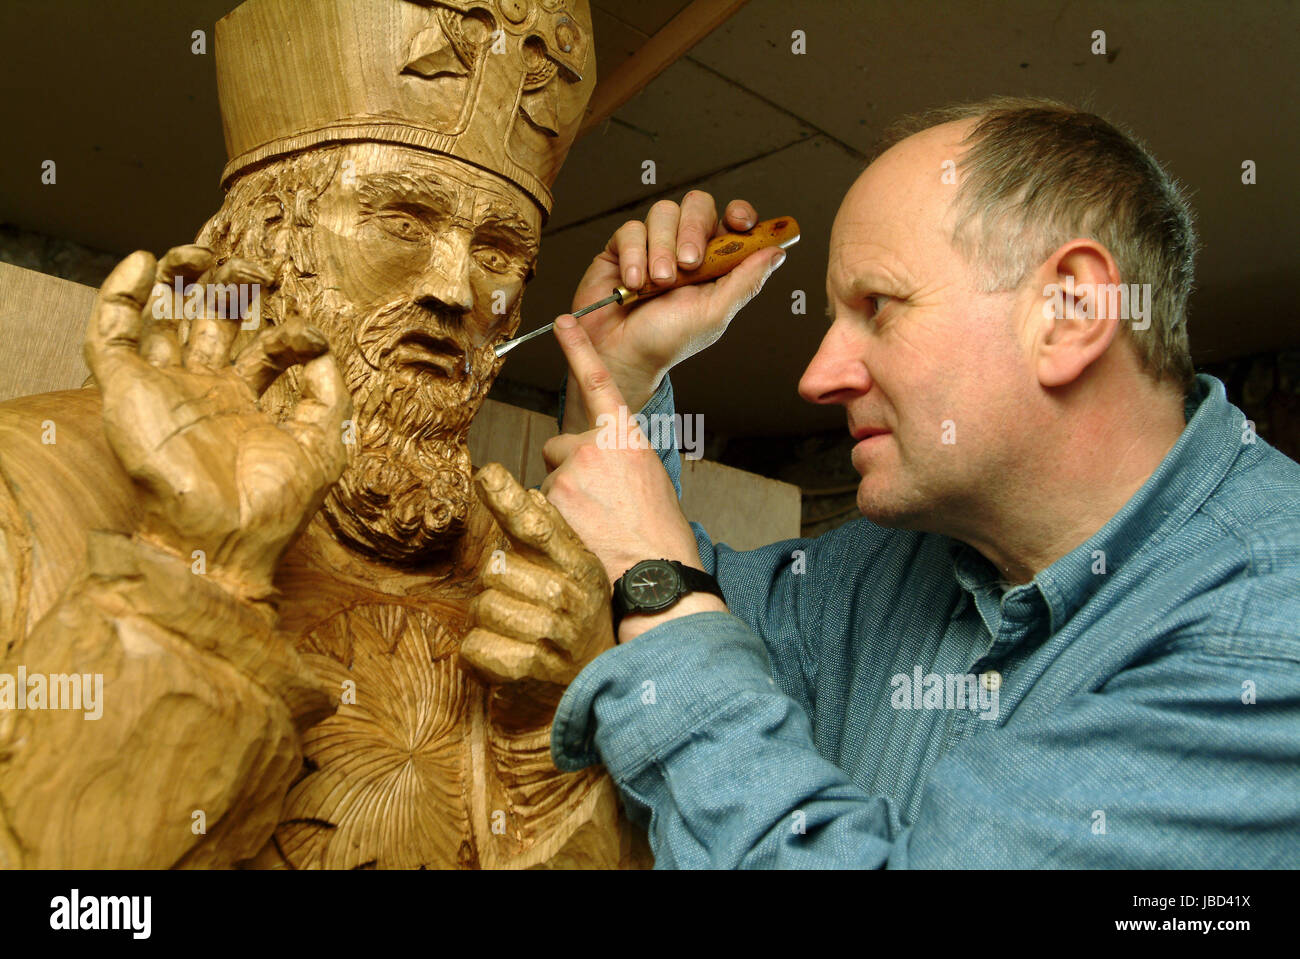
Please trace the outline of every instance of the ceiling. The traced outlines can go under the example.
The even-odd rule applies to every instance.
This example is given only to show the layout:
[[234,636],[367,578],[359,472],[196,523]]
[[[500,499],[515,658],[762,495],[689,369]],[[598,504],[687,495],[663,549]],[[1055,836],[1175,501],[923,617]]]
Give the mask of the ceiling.
[[[616,227],[662,197],[678,198],[693,186],[754,202],[761,216],[794,215],[803,226],[803,240],[721,342],[674,372],[680,409],[703,413],[712,431],[750,436],[843,428],[843,412],[800,402],[794,388],[823,331],[825,247],[837,205],[883,126],[901,113],[997,93],[1045,95],[1086,105],[1136,131],[1191,192],[1204,245],[1190,324],[1198,361],[1300,345],[1293,265],[1300,209],[1295,178],[1298,8],[1294,2],[1263,0],[1235,3],[1153,0],[934,2],[923,0],[753,0],[576,145],[559,178],[536,281],[525,298],[525,330],[567,309],[575,280]],[[4,150],[0,150],[0,221],[118,253],[187,243],[221,200],[217,179],[225,159],[211,57],[190,53],[192,30],[208,31],[234,0],[60,0],[5,0],[1,13]],[[684,0],[594,0],[599,76],[606,76],[684,7]],[[544,340],[511,353],[502,376],[553,390],[563,370],[557,346]],[[57,161],[57,185],[40,185],[41,162]],[[794,289],[807,291],[808,314],[790,315]],[[1107,56],[1088,51],[1096,28],[1107,31]],[[1242,161],[1256,161],[1258,184],[1240,183]],[[807,54],[791,53],[791,31],[805,31]],[[657,184],[641,183],[642,162],[656,161]]]

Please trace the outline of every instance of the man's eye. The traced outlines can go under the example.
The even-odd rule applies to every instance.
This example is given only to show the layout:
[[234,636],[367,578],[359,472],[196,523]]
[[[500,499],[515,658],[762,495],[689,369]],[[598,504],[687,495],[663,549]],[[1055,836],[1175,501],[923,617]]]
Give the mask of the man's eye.
[[872,305],[872,315],[877,315],[883,310],[891,298],[886,295],[872,295],[867,299]]
[[427,233],[425,226],[415,217],[407,213],[395,212],[389,212],[380,215],[377,219],[382,228],[387,232],[400,239],[411,241],[422,239]]

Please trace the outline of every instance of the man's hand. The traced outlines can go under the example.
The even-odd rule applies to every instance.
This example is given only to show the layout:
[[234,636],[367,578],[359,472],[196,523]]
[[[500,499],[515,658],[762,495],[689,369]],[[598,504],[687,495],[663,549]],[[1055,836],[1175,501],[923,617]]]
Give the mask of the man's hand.
[[532,698],[549,704],[548,721],[564,689],[589,661],[613,645],[610,586],[599,560],[588,550],[558,512],[537,490],[524,490],[503,466],[492,462],[479,471],[474,480],[478,494],[511,541],[512,551],[492,558],[482,578],[487,588],[472,601],[469,616],[471,630],[461,643],[461,659],[492,684],[517,684],[532,680],[550,687]]
[[[542,452],[550,472],[540,488],[585,544],[598,556],[611,583],[642,559],[668,559],[701,569],[695,536],[680,508],[673,485],[656,452],[630,416],[618,416],[624,400],[610,372],[603,365],[584,329],[570,315],[558,318],[554,329],[574,375],[572,380],[598,427],[581,435],[563,433],[547,441]],[[656,617],[628,616],[619,630],[621,641],[667,618],[708,610],[726,611],[725,605],[717,597],[692,594]]]
[[[265,329],[232,363],[229,352],[241,320],[206,316],[195,318],[183,349],[177,338],[175,316],[157,320],[154,307],[176,276],[199,278],[201,283],[266,282],[265,274],[247,262],[233,260],[213,271],[211,252],[200,246],[174,248],[159,263],[147,252],[136,252],[121,262],[103,284],[88,324],[84,355],[102,393],[105,433],[116,455],[141,492],[141,537],[189,561],[197,549],[204,552],[208,575],[245,598],[261,598],[270,592],[275,565],[320,505],[345,465],[341,423],[351,414],[351,399],[322,332],[295,321]],[[258,407],[257,400],[285,368],[302,363],[302,397],[284,422],[278,423]]]
[[[625,308],[612,304],[580,318],[597,354],[614,377],[633,413],[642,408],[669,369],[715,342],[741,308],[760,291],[767,278],[784,257],[784,250],[772,249],[755,252],[729,274],[713,282],[687,286]],[[644,221],[627,221],[613,235],[602,252],[597,255],[576,289],[572,308],[576,310],[605,297],[620,283],[636,290],[649,280],[664,287],[677,280],[679,271],[700,265],[708,239],[724,233],[747,231],[759,221],[756,210],[745,201],[733,200],[719,220],[713,196],[695,189],[684,196],[680,205],[666,199],[655,204]],[[589,425],[578,396],[567,402],[563,426],[566,433],[582,432]]]

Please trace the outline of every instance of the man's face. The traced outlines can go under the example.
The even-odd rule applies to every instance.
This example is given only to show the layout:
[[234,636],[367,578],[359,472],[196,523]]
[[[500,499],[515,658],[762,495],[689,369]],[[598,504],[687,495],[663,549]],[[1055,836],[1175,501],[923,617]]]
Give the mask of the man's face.
[[988,494],[1005,480],[1028,452],[1022,440],[1033,381],[1015,321],[1024,308],[1023,293],[978,293],[976,273],[950,241],[954,218],[949,205],[958,186],[944,182],[945,161],[959,159],[964,124],[946,124],[908,139],[884,154],[858,178],[840,207],[832,231],[827,281],[831,325],[800,383],[800,395],[812,402],[841,404],[846,408],[849,430],[857,439],[851,461],[861,476],[857,505],[868,519],[887,526],[960,534],[989,503]]
[[492,175],[454,160],[395,146],[364,144],[345,148],[338,173],[317,201],[309,243],[317,274],[308,285],[314,292],[309,320],[327,333],[354,399],[355,438],[349,448],[349,468],[326,500],[325,513],[341,537],[372,553],[397,561],[414,561],[448,547],[464,526],[473,493],[469,486],[468,428],[501,364],[492,349],[518,327],[520,297],[537,255],[541,212],[525,194]]

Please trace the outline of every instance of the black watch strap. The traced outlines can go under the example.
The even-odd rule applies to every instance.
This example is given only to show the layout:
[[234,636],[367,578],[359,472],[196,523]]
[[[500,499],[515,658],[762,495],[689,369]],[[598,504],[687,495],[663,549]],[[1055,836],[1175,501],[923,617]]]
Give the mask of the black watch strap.
[[702,570],[674,561],[669,563],[676,568],[686,588],[682,595],[691,592],[707,592],[724,599],[721,588],[715,577]]

